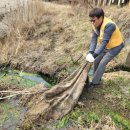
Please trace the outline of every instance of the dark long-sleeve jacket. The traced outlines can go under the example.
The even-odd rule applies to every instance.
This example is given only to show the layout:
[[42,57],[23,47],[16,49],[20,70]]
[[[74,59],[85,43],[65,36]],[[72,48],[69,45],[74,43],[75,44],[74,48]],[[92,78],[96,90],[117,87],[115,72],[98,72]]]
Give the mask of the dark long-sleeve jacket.
[[[102,53],[104,49],[105,49],[107,44],[109,41],[111,37],[113,32],[115,31],[116,27],[117,26],[113,23],[109,23],[105,26],[103,39],[101,44],[97,47],[97,41],[98,37],[100,34],[100,28],[96,28],[96,33],[93,29],[92,34],[92,35],[90,47],[89,52],[92,53],[94,57],[95,57]],[[110,53],[114,53],[113,54],[118,52],[119,49],[123,47],[122,43],[121,45],[118,46],[113,49],[111,49],[112,52]]]

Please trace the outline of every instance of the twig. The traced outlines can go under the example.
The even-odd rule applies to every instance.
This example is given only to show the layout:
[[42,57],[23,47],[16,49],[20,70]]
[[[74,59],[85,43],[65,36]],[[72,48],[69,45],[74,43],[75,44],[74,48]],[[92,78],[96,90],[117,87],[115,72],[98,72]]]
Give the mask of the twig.
[[28,95],[41,93],[49,89],[44,89],[42,90],[36,91],[36,92],[22,91],[0,91],[0,93],[15,93],[13,94],[8,96],[2,97],[0,97],[0,101],[1,100],[13,97],[18,95],[22,95],[20,94],[24,95]]
[[18,93],[22,92],[25,93],[29,93],[29,91],[0,91],[0,93]]
[[82,58],[83,54],[81,54],[74,62],[73,60],[73,64],[75,64]]
[[13,94],[13,95],[2,97],[0,97],[0,101],[1,100],[13,97],[18,95],[20,94]]
[[89,1],[88,4],[90,7],[90,8],[94,8],[90,3]]

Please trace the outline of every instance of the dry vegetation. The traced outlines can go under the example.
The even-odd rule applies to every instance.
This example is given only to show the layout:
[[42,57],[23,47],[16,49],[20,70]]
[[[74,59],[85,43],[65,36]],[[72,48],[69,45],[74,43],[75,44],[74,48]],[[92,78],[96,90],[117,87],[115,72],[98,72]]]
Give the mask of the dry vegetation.
[[[70,6],[57,5],[49,3],[42,3],[38,1],[37,2],[25,4],[23,8],[18,8],[20,9],[11,12],[8,17],[10,30],[7,37],[6,43],[3,45],[1,45],[2,50],[1,51],[1,64],[10,62],[12,67],[28,71],[33,71],[46,73],[53,74],[58,70],[63,68],[69,65],[74,62],[70,59],[76,60],[82,49],[86,52],[88,44],[85,40],[89,38],[89,35],[85,34],[86,30],[90,31],[90,27],[89,27],[87,19],[84,17],[80,17],[80,15],[76,15],[73,11]],[[79,22],[84,21],[84,24]],[[16,17],[16,19],[13,18]]]

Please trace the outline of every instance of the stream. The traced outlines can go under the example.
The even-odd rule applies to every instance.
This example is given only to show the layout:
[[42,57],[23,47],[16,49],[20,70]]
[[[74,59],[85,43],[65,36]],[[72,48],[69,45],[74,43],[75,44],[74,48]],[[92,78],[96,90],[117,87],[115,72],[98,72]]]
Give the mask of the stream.
[[[52,78],[51,76],[51,82],[49,83],[43,78],[44,76],[47,80],[48,79],[50,78],[44,75],[41,76],[41,75],[29,73],[23,72],[16,70],[14,70],[8,67],[8,68],[1,69],[0,74],[0,83],[7,83],[21,87],[28,88],[33,87],[38,84],[42,84],[46,87],[51,87],[54,85],[50,83],[53,81],[53,78],[55,82],[56,80],[56,78],[54,77]],[[0,100],[0,130],[16,130],[17,125],[18,125],[23,118],[25,114],[26,110],[26,108],[22,107],[16,99],[10,98],[11,99],[4,100]]]
[[[0,130],[16,130],[16,127],[17,125],[24,116],[26,110],[24,107],[20,106],[19,105],[18,101],[15,99],[11,98],[11,99],[4,100],[0,100]],[[13,84],[17,86],[17,85],[23,87],[23,86],[26,88],[35,86],[37,84],[44,84],[44,86],[49,87],[53,86],[50,84],[41,77],[40,75],[36,74],[31,74],[18,71],[7,68],[1,71],[0,72],[0,83],[4,83]],[[3,15],[9,12],[11,11],[9,10],[14,10],[23,5],[24,1],[28,1],[26,0],[0,0],[0,22],[2,22],[2,19]],[[0,25],[4,25],[2,24],[0,24]],[[1,28],[3,28],[2,26]]]

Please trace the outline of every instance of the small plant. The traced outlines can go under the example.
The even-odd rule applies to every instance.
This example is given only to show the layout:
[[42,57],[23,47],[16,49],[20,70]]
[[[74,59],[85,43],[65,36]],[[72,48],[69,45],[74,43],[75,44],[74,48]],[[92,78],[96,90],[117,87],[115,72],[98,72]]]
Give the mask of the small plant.
[[111,87],[112,86],[117,86],[116,82],[113,80],[108,80],[106,83],[106,85]]
[[100,119],[98,115],[94,112],[90,112],[89,114],[88,112],[88,121],[91,122],[89,121],[93,122],[96,122],[96,124],[99,120]]
[[100,119],[100,118],[98,114],[94,112],[90,112],[92,111],[88,112],[82,111],[81,109],[77,109],[77,108],[68,115],[66,116],[61,120],[57,122],[59,123],[56,124],[56,128],[61,128],[65,127],[73,122],[76,124],[85,125],[93,123],[91,122],[98,123]]
[[[65,117],[58,121],[55,127],[58,128],[62,128],[67,126],[68,125],[70,121],[77,122],[77,120],[80,116],[82,113],[83,112],[79,109],[75,109],[75,110],[70,113],[70,114],[65,116]],[[79,123],[79,122],[78,121],[78,123]]]
[[17,109],[12,105],[7,102],[4,103],[4,102],[0,104],[2,113],[1,112],[0,121],[0,125],[2,125],[8,120],[16,119],[19,118],[20,114],[19,110]]
[[52,75],[52,76],[45,74],[44,76],[43,74],[41,75],[44,80],[45,78],[45,82],[46,81],[53,86],[57,84],[58,80],[58,76],[56,75]]
[[124,129],[122,130],[130,130],[130,121],[126,120],[123,116],[119,115],[118,113],[110,112],[110,116],[111,116],[113,121],[119,126],[122,128]]
[[55,128],[59,128],[57,129],[61,128],[66,127],[69,122],[69,117],[67,116],[63,118],[59,121],[58,122],[55,126]]

